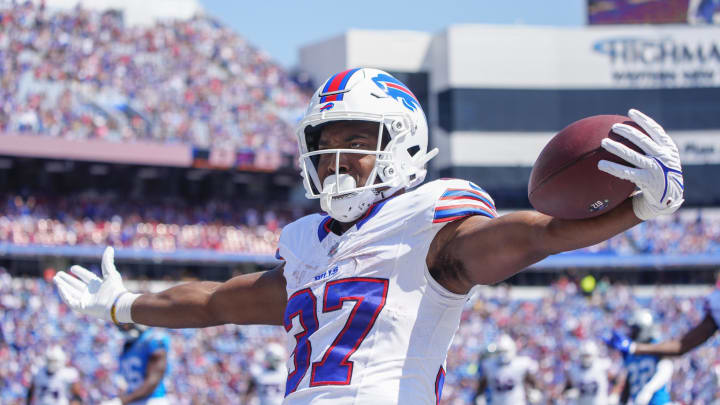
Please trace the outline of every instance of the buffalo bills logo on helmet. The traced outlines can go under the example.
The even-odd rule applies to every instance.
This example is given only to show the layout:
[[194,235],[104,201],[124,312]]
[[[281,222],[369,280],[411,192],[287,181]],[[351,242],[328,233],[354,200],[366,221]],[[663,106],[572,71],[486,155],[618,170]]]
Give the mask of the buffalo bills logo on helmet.
[[387,74],[380,74],[372,79],[374,83],[384,91],[389,96],[402,101],[403,105],[414,112],[419,107],[419,103],[414,95],[402,82]]
[[331,102],[326,104],[320,108],[320,111],[326,111],[332,109],[334,107],[334,103]]

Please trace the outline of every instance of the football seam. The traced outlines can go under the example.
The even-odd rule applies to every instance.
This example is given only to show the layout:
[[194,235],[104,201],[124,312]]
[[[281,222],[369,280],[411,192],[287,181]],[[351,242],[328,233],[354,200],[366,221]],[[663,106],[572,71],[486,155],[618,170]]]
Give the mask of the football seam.
[[561,172],[567,168],[573,165],[579,161],[592,154],[597,152],[602,149],[602,147],[598,147],[579,156],[572,161],[562,166],[556,170],[551,174],[545,177],[545,178],[538,182],[537,186],[529,193],[529,197],[533,195],[535,192],[537,190],[548,181]]

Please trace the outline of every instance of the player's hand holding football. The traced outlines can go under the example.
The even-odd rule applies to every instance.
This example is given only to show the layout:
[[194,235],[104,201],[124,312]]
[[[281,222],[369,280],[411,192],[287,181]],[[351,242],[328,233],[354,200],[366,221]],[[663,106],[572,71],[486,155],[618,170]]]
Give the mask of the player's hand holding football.
[[603,160],[598,163],[598,169],[620,178],[633,182],[642,192],[633,196],[633,207],[636,216],[643,220],[649,220],[658,216],[670,214],[677,210],[683,203],[683,178],[678,149],[676,145],[659,124],[641,112],[631,109],[627,115],[648,133],[649,137],[636,128],[625,124],[614,124],[612,128],[613,132],[627,139],[644,151],[645,155],[641,154],[622,144],[607,138],[602,141],[602,147],[611,153],[623,159],[636,167],[627,166]]
[[87,269],[77,265],[72,266],[70,270],[77,278],[65,272],[61,271],[54,277],[54,281],[64,302],[74,310],[81,313],[117,323],[127,323],[132,322],[130,315],[130,305],[138,295],[130,293],[123,285],[122,278],[114,264],[114,251],[113,247],[107,247],[104,251],[101,264],[103,279],[101,279]]

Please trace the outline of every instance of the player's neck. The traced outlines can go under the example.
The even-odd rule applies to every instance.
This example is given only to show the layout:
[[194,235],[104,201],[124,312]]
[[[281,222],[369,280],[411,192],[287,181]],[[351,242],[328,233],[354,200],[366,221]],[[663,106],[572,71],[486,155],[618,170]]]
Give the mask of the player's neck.
[[389,196],[372,204],[365,213],[364,213],[357,219],[353,221],[349,222],[341,222],[334,219],[330,225],[330,229],[335,233],[339,235],[343,234],[353,227],[359,222],[366,218],[368,214],[376,205],[388,200],[401,194],[405,193],[406,189],[402,189]]

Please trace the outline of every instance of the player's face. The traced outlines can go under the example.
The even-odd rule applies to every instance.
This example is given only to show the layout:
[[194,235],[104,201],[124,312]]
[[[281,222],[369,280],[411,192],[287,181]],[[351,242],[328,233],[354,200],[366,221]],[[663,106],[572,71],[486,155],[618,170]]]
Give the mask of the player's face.
[[[370,122],[356,121],[342,121],[329,124],[322,129],[318,144],[318,149],[343,149],[376,150],[378,138],[379,124]],[[365,185],[368,178],[374,167],[376,159],[375,155],[367,154],[340,153],[339,164],[336,169],[336,155],[332,153],[320,154],[317,166],[319,178],[322,184],[327,176],[334,174],[347,174],[354,178],[358,186]]]

